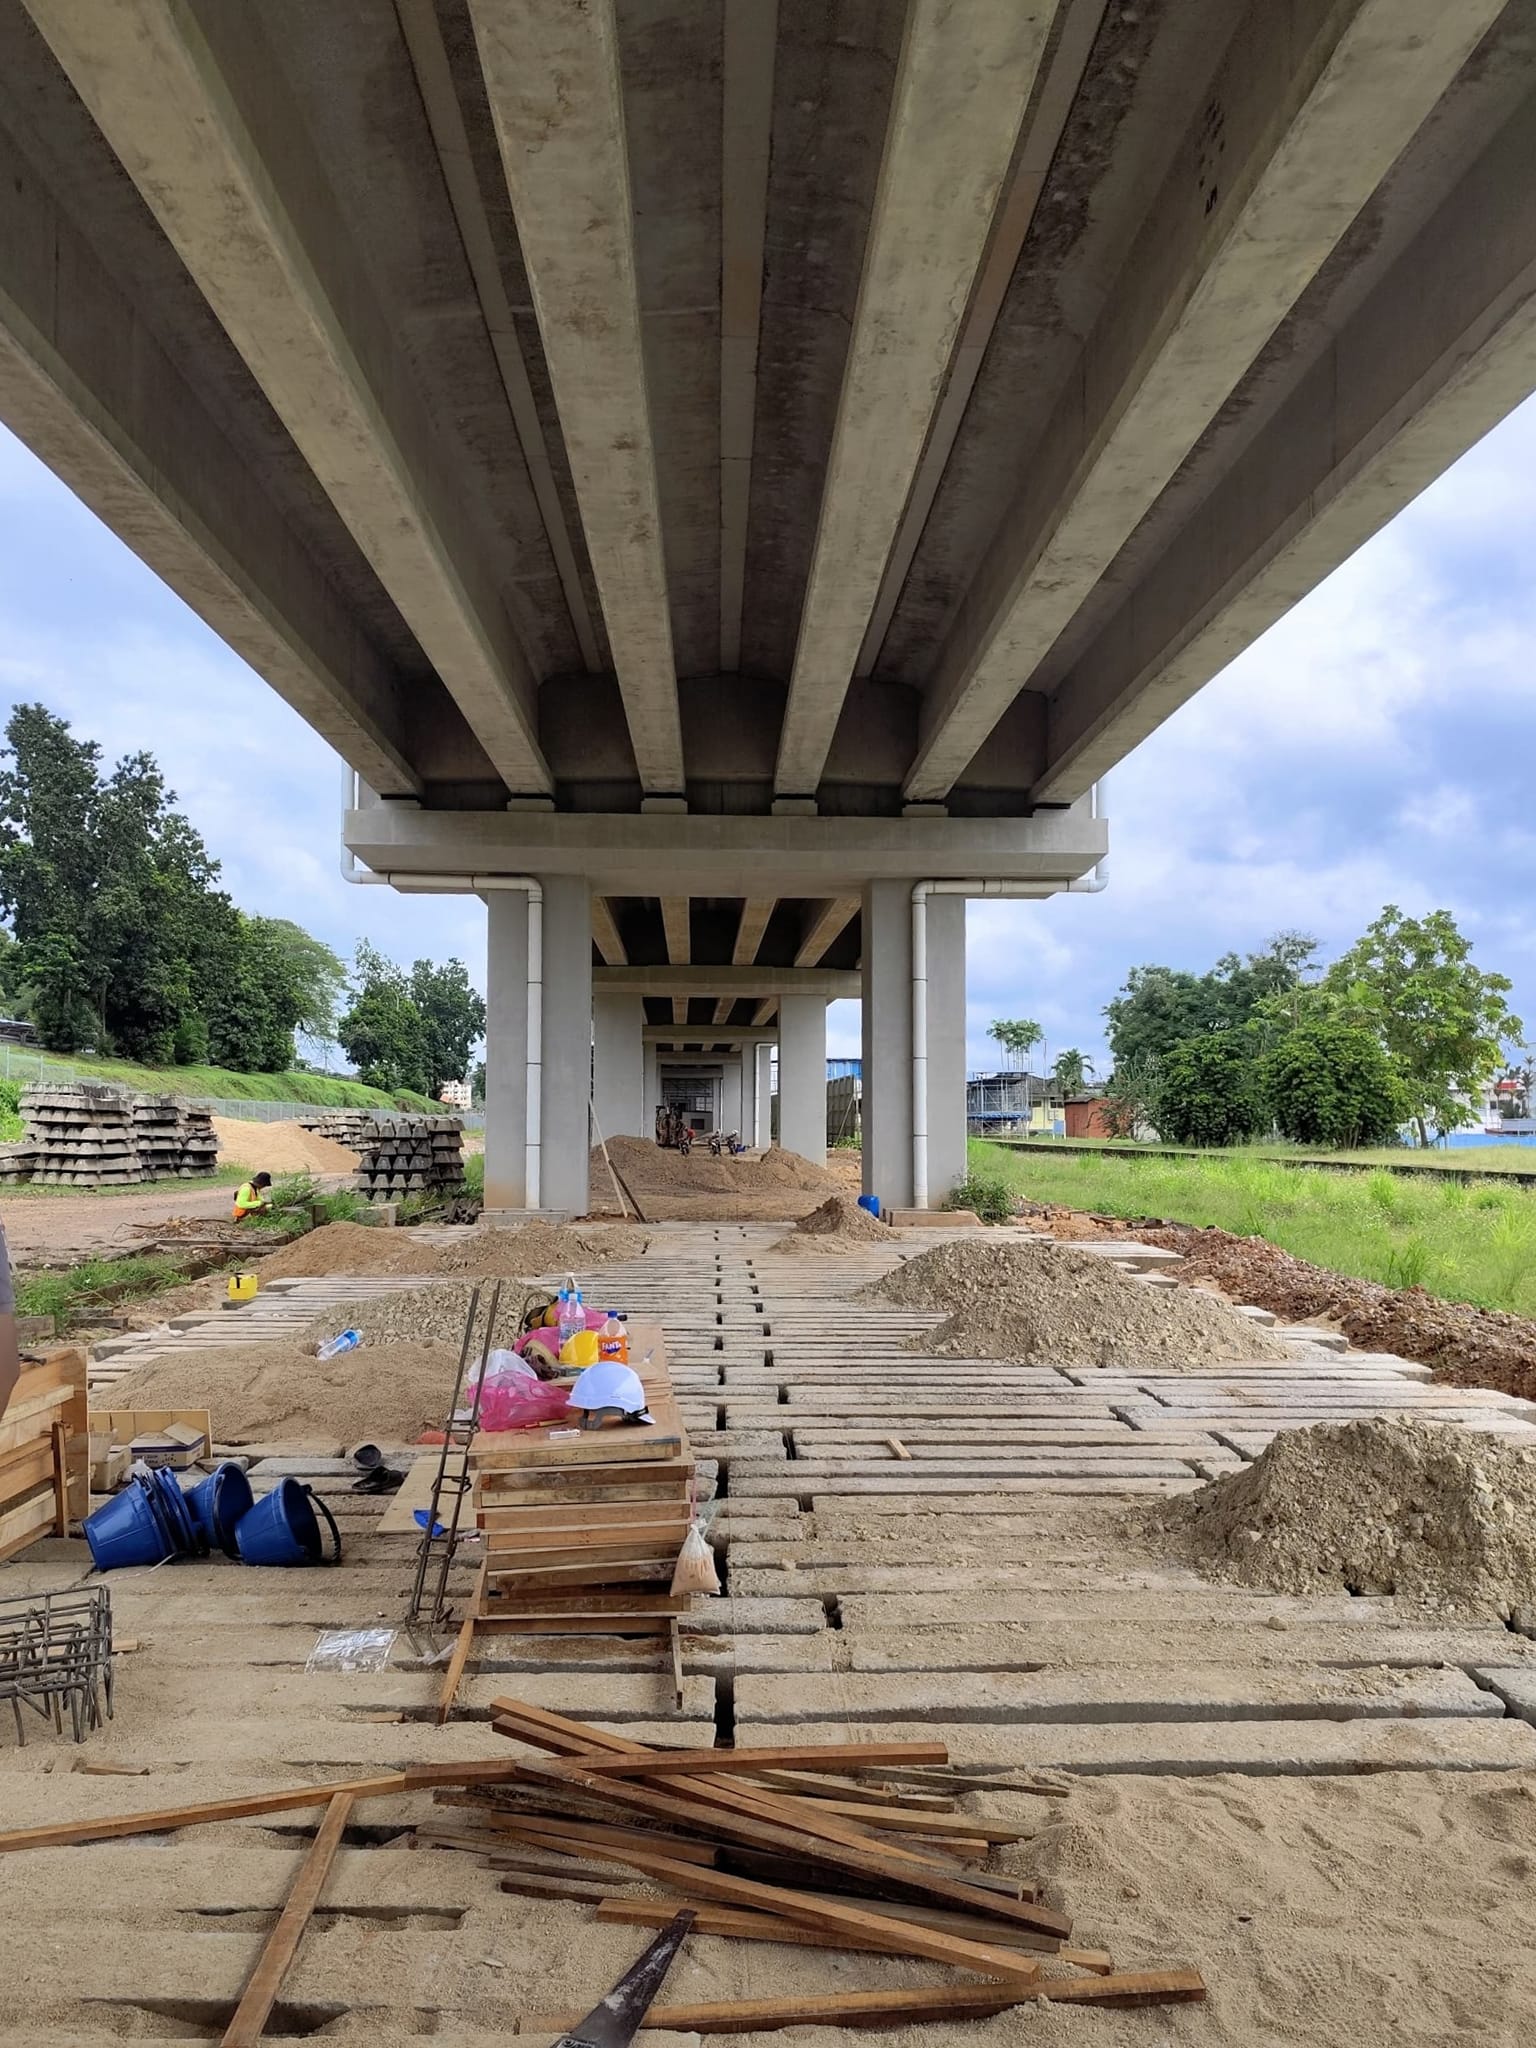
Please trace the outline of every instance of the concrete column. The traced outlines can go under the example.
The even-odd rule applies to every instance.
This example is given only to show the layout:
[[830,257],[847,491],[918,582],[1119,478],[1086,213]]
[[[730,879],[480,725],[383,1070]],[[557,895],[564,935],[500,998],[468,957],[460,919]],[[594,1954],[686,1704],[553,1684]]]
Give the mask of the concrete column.
[[592,1072],[591,898],[585,877],[556,876],[544,880],[543,1048],[541,1207],[571,1214],[583,1214],[589,1205],[588,1166],[590,1138],[589,1100]]
[[527,963],[528,899],[522,892],[498,891],[488,894],[485,1175],[484,1203],[487,1211],[521,1210],[527,1206],[526,1167],[527,1117]]
[[643,1101],[644,1119],[640,1135],[650,1138],[654,1138],[656,1109],[662,1101],[659,1059],[659,1048],[653,1043],[644,1043],[643,1048]]
[[[913,1199],[912,1164],[911,914],[912,886],[910,882],[877,882],[864,892],[863,1039],[863,1186],[888,1208],[909,1207]],[[927,900],[928,1055],[927,1068],[928,1191],[930,1206],[940,1207],[966,1168],[965,1091],[965,899],[937,894]]]
[[593,999],[594,1100],[598,1125],[606,1139],[618,1135],[643,1136],[650,1128],[645,1102],[644,1000],[638,995],[599,993]]
[[767,1148],[771,1141],[772,1086],[773,1045],[770,1041],[757,1043],[753,1051],[754,1080],[751,1141],[755,1147]]
[[966,900],[958,896],[936,895],[928,899],[927,918],[928,985],[927,1111],[929,1205],[940,1207],[966,1173]]
[[818,996],[783,996],[779,998],[780,1024],[779,1048],[780,1146],[820,1164],[826,1159],[826,1000]]
[[866,887],[863,906],[862,1039],[863,1190],[878,1197],[883,1208],[908,1208],[912,1202],[911,1027],[911,883],[880,881]]

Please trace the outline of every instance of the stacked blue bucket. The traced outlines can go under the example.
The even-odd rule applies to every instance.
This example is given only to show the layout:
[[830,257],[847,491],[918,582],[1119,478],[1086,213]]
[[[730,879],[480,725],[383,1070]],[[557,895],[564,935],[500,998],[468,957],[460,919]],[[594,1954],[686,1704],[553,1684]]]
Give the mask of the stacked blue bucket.
[[[327,1504],[293,1477],[285,1477],[258,1502],[244,1470],[236,1461],[225,1461],[209,1476],[184,1493],[172,1473],[163,1469],[136,1472],[127,1487],[87,1518],[82,1527],[97,1571],[157,1565],[175,1557],[207,1557],[214,1548],[247,1565],[290,1566],[340,1561],[340,1532]],[[327,1560],[317,1509],[328,1524],[334,1547]]]

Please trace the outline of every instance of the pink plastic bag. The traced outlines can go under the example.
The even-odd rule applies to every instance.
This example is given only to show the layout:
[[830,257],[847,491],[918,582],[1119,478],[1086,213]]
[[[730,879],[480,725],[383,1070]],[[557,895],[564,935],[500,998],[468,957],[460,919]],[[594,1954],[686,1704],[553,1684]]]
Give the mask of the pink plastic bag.
[[540,1426],[560,1419],[569,1413],[568,1387],[519,1376],[488,1382],[483,1393],[480,1412],[480,1429],[489,1432],[499,1432]]

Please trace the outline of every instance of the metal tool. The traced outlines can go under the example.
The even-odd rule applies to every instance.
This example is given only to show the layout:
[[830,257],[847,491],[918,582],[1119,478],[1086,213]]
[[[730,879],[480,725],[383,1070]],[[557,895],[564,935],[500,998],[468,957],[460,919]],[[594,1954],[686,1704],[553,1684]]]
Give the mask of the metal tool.
[[553,2048],[628,2048],[655,1998],[696,1916],[691,1910],[684,1910],[656,1937],[593,2010],[557,2040]]

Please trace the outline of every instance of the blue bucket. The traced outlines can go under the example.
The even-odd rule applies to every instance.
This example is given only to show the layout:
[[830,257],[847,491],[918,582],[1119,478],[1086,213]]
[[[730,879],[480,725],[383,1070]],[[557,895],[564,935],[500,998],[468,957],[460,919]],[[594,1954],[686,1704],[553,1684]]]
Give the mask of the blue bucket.
[[96,1570],[103,1572],[118,1568],[157,1565],[179,1552],[157,1499],[159,1489],[143,1478],[138,1478],[84,1520],[83,1529]]
[[[247,1565],[291,1566],[340,1561],[341,1545],[339,1531],[329,1508],[311,1489],[292,1477],[283,1477],[272,1491],[254,1504],[238,1522],[234,1535],[240,1560]],[[323,1538],[315,1509],[324,1515],[333,1539],[333,1554],[328,1560],[323,1557]]]
[[150,1480],[155,1485],[164,1520],[178,1554],[189,1556],[206,1556],[209,1548],[208,1538],[188,1505],[187,1499],[172,1472],[162,1467],[151,1472]]
[[238,1557],[235,1535],[236,1525],[253,1506],[254,1496],[244,1468],[233,1460],[219,1463],[213,1474],[186,1491],[183,1498],[195,1524],[202,1533],[205,1549],[216,1546],[230,1557]]
[[878,1220],[881,1212],[880,1197],[869,1194],[861,1194],[858,1198],[858,1206],[865,1210]]

